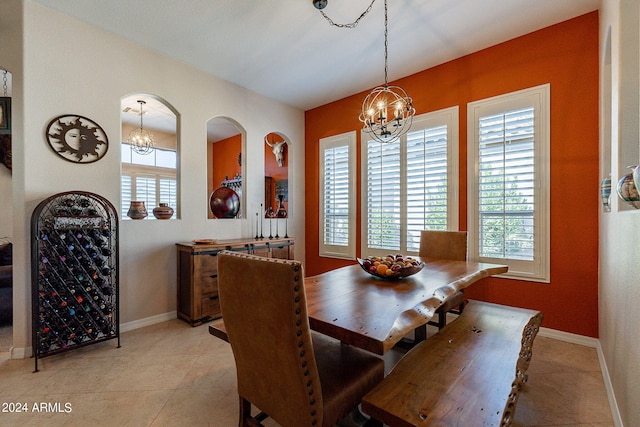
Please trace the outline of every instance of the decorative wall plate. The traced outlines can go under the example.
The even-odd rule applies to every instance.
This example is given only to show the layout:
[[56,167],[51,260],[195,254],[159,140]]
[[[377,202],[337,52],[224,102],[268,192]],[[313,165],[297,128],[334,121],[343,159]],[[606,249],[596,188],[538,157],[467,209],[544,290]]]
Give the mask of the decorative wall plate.
[[46,137],[49,144],[54,152],[66,160],[75,163],[91,163],[100,159],[106,154],[108,147],[108,139],[106,134],[102,128],[96,123],[90,119],[78,115],[69,114],[56,117],[49,123],[46,129]]

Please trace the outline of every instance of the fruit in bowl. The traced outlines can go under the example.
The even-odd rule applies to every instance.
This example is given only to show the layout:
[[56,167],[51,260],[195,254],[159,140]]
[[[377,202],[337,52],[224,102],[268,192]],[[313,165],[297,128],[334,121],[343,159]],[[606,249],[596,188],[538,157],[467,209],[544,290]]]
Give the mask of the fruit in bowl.
[[398,279],[410,276],[420,271],[423,267],[424,263],[414,258],[400,254],[390,254],[384,257],[372,256],[363,259],[357,258],[359,265],[368,273],[380,278],[389,279]]

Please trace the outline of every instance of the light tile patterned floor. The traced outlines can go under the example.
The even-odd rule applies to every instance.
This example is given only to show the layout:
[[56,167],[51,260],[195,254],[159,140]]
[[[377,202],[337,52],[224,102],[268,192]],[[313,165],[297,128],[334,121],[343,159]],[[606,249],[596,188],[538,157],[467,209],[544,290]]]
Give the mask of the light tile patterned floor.
[[[40,372],[33,373],[34,359],[9,360],[6,352],[0,354],[0,426],[172,426],[210,426],[231,427],[237,425],[238,411],[234,362],[229,345],[210,335],[206,325],[194,328],[178,319],[124,333],[121,338],[122,348],[116,348],[115,340],[39,360]],[[529,380],[521,396],[517,409],[515,426],[613,426],[611,415],[595,349],[538,336],[535,342],[533,358],[529,371]],[[9,413],[1,411],[15,403],[26,404],[27,412]],[[34,404],[46,403],[55,412],[34,412]],[[271,420],[267,426],[277,426]]]

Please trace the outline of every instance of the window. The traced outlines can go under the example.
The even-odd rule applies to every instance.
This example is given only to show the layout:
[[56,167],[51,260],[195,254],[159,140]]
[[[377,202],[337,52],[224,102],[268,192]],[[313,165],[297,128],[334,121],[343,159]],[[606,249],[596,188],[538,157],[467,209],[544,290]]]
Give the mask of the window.
[[395,143],[382,143],[370,140],[362,133],[363,154],[362,233],[363,256],[386,254],[390,252],[417,253],[419,249],[420,233],[424,229],[443,230],[458,228],[457,197],[458,107],[453,107],[415,117],[410,131]]
[[356,152],[356,138],[355,131],[327,138],[320,139],[320,220],[320,256],[350,259],[355,259],[355,190]]
[[548,163],[549,141],[549,84],[472,103],[468,106],[468,123],[469,205],[468,213],[470,258],[480,261],[509,264],[509,272],[505,275],[540,281],[549,281],[549,182]]
[[[147,219],[155,219],[151,211],[161,203],[166,203],[175,210],[172,219],[178,218],[180,212],[177,181],[178,177],[178,115],[176,110],[169,104],[157,96],[150,94],[135,93],[121,98],[121,133],[123,141],[120,145],[121,163],[121,219],[128,220],[127,214],[131,201],[144,201],[149,214]],[[145,154],[140,154],[133,150],[127,138],[133,130],[141,127],[144,122],[144,129],[152,134],[155,146],[151,151]]]
[[[129,144],[123,144],[122,156],[121,195],[122,199],[121,208],[121,215],[122,219],[129,219],[126,215],[132,200],[143,201],[149,212],[160,203],[166,203],[170,206],[177,206],[176,156],[176,151],[155,148],[149,155],[140,155],[127,148]],[[175,208],[172,219],[176,218]],[[154,219],[151,214],[148,218]]]

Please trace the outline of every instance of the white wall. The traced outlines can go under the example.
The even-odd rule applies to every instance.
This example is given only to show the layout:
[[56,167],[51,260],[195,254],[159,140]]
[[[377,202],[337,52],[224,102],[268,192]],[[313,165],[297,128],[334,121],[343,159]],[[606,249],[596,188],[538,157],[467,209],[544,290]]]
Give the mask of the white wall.
[[[120,98],[126,95],[141,92],[157,95],[171,104],[179,113],[179,142],[181,220],[171,221],[120,221],[120,322],[125,323],[173,312],[176,308],[176,276],[175,243],[200,238],[235,238],[253,236],[255,220],[207,220],[206,121],[215,116],[232,117],[247,130],[247,152],[243,154],[246,170],[247,211],[256,212],[263,197],[264,161],[263,136],[272,131],[278,131],[290,138],[290,188],[295,216],[289,220],[289,235],[296,238],[296,257],[303,260],[304,236],[304,167],[304,113],[157,54],[120,38],[36,4],[21,0],[4,1],[0,5],[0,17],[24,6],[24,68],[21,79],[14,77],[14,93],[18,81],[24,91],[24,119],[15,124],[24,134],[21,151],[14,153],[14,218],[14,240],[18,254],[15,260],[14,347],[24,349],[30,347],[30,215],[39,202],[55,193],[73,190],[91,191],[105,197],[118,207],[120,203]],[[51,119],[62,114],[76,114],[88,117],[100,124],[109,137],[109,150],[102,160],[89,164],[71,164],[53,153],[44,139],[44,128]],[[0,28],[0,38],[4,39],[4,29]],[[14,356],[19,356],[21,351],[14,349]]]
[[[625,167],[640,162],[639,128],[640,38],[638,31],[640,16],[638,1],[602,0],[600,13],[602,65],[602,107],[603,114],[601,118],[603,175],[612,171],[612,211],[600,214],[599,336],[606,367],[605,374],[610,379],[619,414],[615,425],[635,426],[640,425],[640,407],[637,403],[640,395],[640,342],[638,330],[640,321],[640,212],[622,204],[615,194],[615,182],[628,171]],[[607,35],[610,29],[611,42],[611,69],[609,74],[606,57]],[[610,108],[610,120],[605,116]]]

